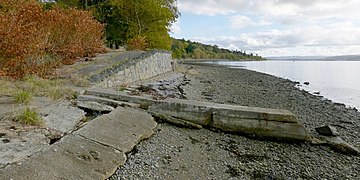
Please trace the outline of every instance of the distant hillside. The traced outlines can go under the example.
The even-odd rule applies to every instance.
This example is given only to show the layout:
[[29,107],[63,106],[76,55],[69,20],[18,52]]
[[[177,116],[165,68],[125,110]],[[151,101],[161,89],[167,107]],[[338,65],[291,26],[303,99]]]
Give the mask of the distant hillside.
[[241,60],[265,60],[262,57],[252,53],[248,54],[244,51],[232,51],[227,49],[219,48],[218,46],[214,45],[207,45],[200,43],[182,39],[173,39],[172,46],[173,57],[175,58],[184,59],[218,59]]
[[265,58],[271,60],[284,61],[360,61],[360,55],[343,55],[341,56],[290,56],[272,57],[267,57]]
[[332,61],[360,61],[360,55],[345,55],[341,56],[338,56],[326,57],[321,60]]
[[291,61],[293,60],[304,61],[321,60],[325,58],[325,56],[283,56],[279,57],[265,57],[270,60],[285,61]]

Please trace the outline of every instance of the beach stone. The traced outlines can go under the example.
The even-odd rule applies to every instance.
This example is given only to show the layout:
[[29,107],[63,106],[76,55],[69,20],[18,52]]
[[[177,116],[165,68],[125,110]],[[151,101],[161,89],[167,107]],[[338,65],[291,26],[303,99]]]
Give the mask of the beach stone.
[[98,103],[99,102],[89,101],[78,101],[77,104],[77,106],[84,109],[88,109],[93,111],[104,112],[109,112],[114,110],[115,108],[111,106]]
[[340,134],[336,131],[338,130],[333,126],[328,125],[326,126],[316,127],[315,129],[318,134],[326,136],[337,136]]

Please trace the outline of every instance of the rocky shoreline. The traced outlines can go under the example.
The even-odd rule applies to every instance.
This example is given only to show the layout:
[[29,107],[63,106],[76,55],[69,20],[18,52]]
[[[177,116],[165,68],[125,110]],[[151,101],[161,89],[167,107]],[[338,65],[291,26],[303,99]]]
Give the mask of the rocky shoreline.
[[[141,143],[129,154],[127,163],[116,172],[110,179],[256,179],[360,179],[360,157],[341,154],[336,152],[328,146],[316,145],[309,143],[290,143],[286,142],[261,140],[250,136],[244,136],[203,129],[197,130],[172,126],[162,122],[157,126],[157,131],[153,137]],[[162,92],[170,93],[169,89],[173,89],[175,97],[220,103],[290,110],[295,114],[298,119],[312,135],[316,136],[315,127],[326,125],[331,125],[337,128],[341,138],[360,149],[360,112],[355,109],[350,109],[341,104],[335,104],[330,101],[295,88],[296,83],[269,75],[242,69],[232,69],[220,66],[198,65],[183,65],[185,76],[171,77],[169,81],[163,80],[161,84],[165,83],[166,87],[155,88]],[[159,87],[159,82],[154,84]]]

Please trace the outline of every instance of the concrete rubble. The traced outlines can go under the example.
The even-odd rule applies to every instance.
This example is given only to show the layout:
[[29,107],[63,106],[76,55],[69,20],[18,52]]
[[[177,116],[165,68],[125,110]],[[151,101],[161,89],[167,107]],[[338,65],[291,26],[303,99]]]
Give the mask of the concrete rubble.
[[316,132],[320,134],[320,135],[329,136],[338,136],[339,134],[334,126],[327,125],[325,126],[317,127],[315,128]]
[[52,104],[48,106],[43,107],[38,110],[41,117],[44,121],[46,127],[49,128],[54,129],[62,133],[67,133],[73,130],[79,122],[85,118],[85,112],[77,107],[72,106],[70,102],[57,102],[59,103]]
[[155,100],[147,96],[131,96],[126,93],[109,90],[95,89],[91,89],[85,92],[85,95],[98,96],[102,98],[107,98],[119,101],[123,101],[140,104],[141,107],[146,109],[152,113],[156,113],[180,119],[204,126],[211,127],[230,132],[235,132],[253,134],[266,137],[281,138],[305,141],[309,141],[311,138],[303,126],[299,123],[291,112],[285,110],[281,110],[261,108],[240,106],[219,104],[206,102],[193,101],[178,99]]

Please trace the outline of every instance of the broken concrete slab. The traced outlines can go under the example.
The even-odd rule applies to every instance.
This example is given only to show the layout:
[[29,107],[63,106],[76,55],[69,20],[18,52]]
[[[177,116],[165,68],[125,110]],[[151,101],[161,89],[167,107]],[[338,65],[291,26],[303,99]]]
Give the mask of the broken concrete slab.
[[149,114],[143,111],[138,110],[133,108],[126,108],[119,107],[115,109],[115,110],[108,114],[101,116],[90,122],[87,125],[76,132],[74,134],[82,136],[105,145],[113,147],[124,152],[128,152],[133,149],[136,144],[143,139],[149,138],[153,134],[153,130],[157,125],[153,117]]
[[99,96],[85,95],[79,95],[77,99],[79,101],[91,101],[106,105],[108,105],[116,108],[117,107],[119,106],[124,107],[126,106],[131,107],[140,107],[140,105],[135,103],[126,102],[122,101],[118,101],[106,98],[98,97]]
[[126,93],[109,90],[92,89],[86,91],[85,94],[118,100],[141,104],[141,107],[146,109],[150,112],[164,115],[184,120],[204,126],[213,127],[226,131],[243,133],[254,134],[261,136],[278,138],[282,138],[305,141],[310,141],[311,139],[305,128],[300,124],[292,113],[286,110],[271,109],[231,105],[218,104],[209,102],[205,102],[177,99],[155,100],[147,96],[132,96]]
[[315,128],[316,132],[317,132],[321,135],[328,136],[337,136],[340,134],[336,131],[338,130],[333,126],[328,125],[326,126],[317,127]]
[[58,103],[49,105],[39,109],[39,113],[41,117],[44,121],[46,127],[54,129],[59,131],[63,133],[69,132],[73,130],[79,122],[85,118],[85,112],[82,110],[76,107],[72,106],[70,102],[60,102]]
[[302,125],[298,123],[295,117],[291,112],[284,110],[267,109],[263,108],[249,107],[219,104],[204,102],[192,101],[176,99],[170,99],[161,101],[154,103],[149,107],[149,111],[164,114],[186,120],[195,123],[219,129],[230,132],[237,132],[249,134],[255,134],[260,136],[298,140],[306,141],[310,140],[310,136]]
[[129,95],[128,93],[119,91],[116,91],[108,89],[100,89],[95,88],[87,90],[86,90],[84,95],[88,95],[95,96],[103,98],[111,99],[117,101],[127,102],[139,104],[147,104],[149,105],[157,101],[153,99],[152,100],[152,96],[140,96]]
[[14,179],[12,180],[23,179],[35,180],[42,179],[104,179],[110,176],[116,169],[120,165],[124,164],[126,160],[125,154],[110,147],[104,146],[100,144],[83,138],[79,136],[72,135],[68,135],[61,140],[44,153],[31,157],[27,160],[17,164],[10,165],[5,168],[0,170],[0,179]]
[[339,137],[333,137],[325,136],[321,136],[320,139],[326,142],[326,144],[330,146],[334,150],[343,154],[349,155],[353,155],[360,156],[360,150],[349,144]]
[[151,112],[158,113],[182,119],[204,126],[210,126],[212,119],[212,112],[214,108],[215,103],[210,103],[191,101],[178,101],[178,99],[170,99],[172,100],[159,101],[150,105],[148,109]]
[[9,139],[8,140],[5,144],[5,142],[0,142],[0,168],[5,166],[8,164],[14,163],[19,161],[45,149],[49,147],[49,141],[50,141],[44,134],[33,132],[21,132],[22,136],[14,137],[10,135],[5,135],[4,137],[0,138],[1,140],[5,139]]
[[21,162],[9,165],[0,170],[0,179],[63,179],[103,179],[107,178],[114,173],[117,168],[125,163],[126,159],[126,153],[132,150],[135,145],[141,140],[149,137],[154,133],[153,130],[157,125],[152,116],[143,111],[132,108],[123,108],[119,107],[110,113],[96,118],[77,131],[62,138],[62,139],[51,146],[43,153],[35,155]]
[[225,131],[230,132],[240,132],[248,134],[254,134],[265,137],[269,137],[289,139],[299,140],[303,141],[310,140],[310,138],[307,132],[303,126],[297,123],[292,123],[273,121],[262,120],[238,118],[236,117],[222,116],[215,114],[213,116],[213,120],[212,127]]
[[111,106],[107,105],[104,105],[97,102],[91,101],[77,101],[77,106],[83,109],[87,109],[92,111],[105,112],[110,112],[114,110],[115,108]]
[[203,127],[201,125],[184,120],[177,118],[176,118],[169,116],[157,113],[151,113],[153,116],[161,121],[167,122],[171,124],[173,124],[177,126],[189,128],[200,129]]

